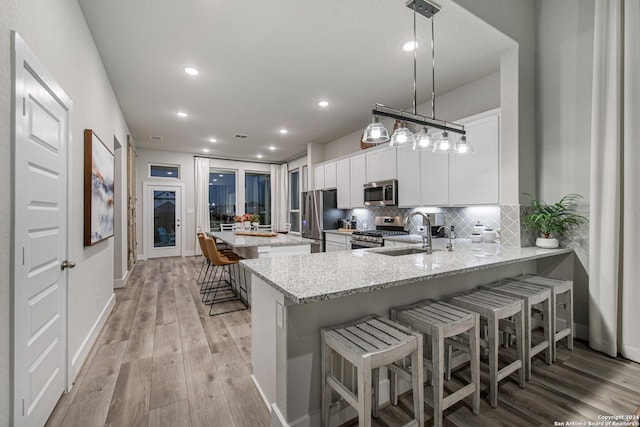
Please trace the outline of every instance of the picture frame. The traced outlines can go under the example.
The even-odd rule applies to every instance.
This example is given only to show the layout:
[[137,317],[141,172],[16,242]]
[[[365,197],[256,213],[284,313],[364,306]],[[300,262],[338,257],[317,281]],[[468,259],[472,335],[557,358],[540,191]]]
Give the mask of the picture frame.
[[84,246],[92,246],[109,238],[114,235],[114,192],[115,162],[113,153],[91,129],[84,129]]

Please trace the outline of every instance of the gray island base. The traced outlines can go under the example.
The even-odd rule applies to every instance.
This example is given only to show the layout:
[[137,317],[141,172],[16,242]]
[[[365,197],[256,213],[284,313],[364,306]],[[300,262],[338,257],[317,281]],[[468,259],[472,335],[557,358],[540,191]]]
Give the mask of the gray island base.
[[[430,255],[421,254],[392,257],[381,253],[399,248],[383,248],[247,260],[242,262],[252,273],[252,377],[271,413],[273,426],[320,426],[321,390],[320,328],[353,321],[370,313],[387,317],[390,307],[413,303],[428,298],[443,298],[504,278],[531,272],[570,280],[573,267],[573,251],[569,249],[512,248],[493,244],[473,244],[458,238],[454,252],[438,251]],[[345,405],[332,409],[332,425],[338,425],[356,416],[355,411]],[[389,386],[386,373],[380,372],[380,402],[389,401]],[[444,240],[435,241],[435,248],[444,249]]]

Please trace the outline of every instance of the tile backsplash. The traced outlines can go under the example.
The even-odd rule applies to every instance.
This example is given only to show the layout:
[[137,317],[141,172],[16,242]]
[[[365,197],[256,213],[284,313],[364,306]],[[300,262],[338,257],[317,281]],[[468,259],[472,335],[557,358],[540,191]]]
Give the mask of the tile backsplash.
[[[486,226],[490,226],[495,229],[500,227],[501,221],[501,208],[497,206],[476,206],[472,207],[421,208],[374,207],[349,210],[348,215],[355,215],[358,220],[357,224],[358,228],[366,228],[371,229],[375,228],[374,219],[377,216],[401,216],[405,217],[415,211],[419,211],[429,213],[443,213],[444,217],[445,225],[449,226],[453,225],[457,236],[463,238],[468,238],[472,231],[474,225],[478,222]],[[422,219],[416,215],[410,221],[410,226],[409,230],[412,234],[417,232],[417,226],[422,224]]]

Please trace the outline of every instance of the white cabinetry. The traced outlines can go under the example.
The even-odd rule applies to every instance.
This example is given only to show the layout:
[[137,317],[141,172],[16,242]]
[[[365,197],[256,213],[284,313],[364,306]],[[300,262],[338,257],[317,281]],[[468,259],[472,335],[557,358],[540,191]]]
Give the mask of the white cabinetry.
[[332,162],[324,165],[324,189],[336,189],[336,162]]
[[321,190],[325,188],[325,174],[324,165],[314,166],[314,189],[317,190]]
[[366,182],[372,182],[384,180],[397,179],[396,162],[396,148],[394,147],[384,146],[386,147],[373,149],[366,153]]
[[499,198],[499,113],[497,109],[459,122],[464,125],[467,132],[467,138],[474,148],[475,154],[467,156],[450,156],[450,197],[449,204],[454,205],[466,205],[499,204]]
[[449,167],[447,155],[428,152],[415,152],[409,147],[397,149],[398,195],[398,207],[432,206],[446,206],[449,202]]
[[366,182],[366,163],[364,153],[350,158],[350,201],[351,208],[357,208],[364,207],[364,185]]
[[323,164],[314,167],[314,190],[332,189],[336,189],[336,162],[332,162]]
[[339,251],[350,250],[350,235],[344,234],[325,233],[325,252]]
[[350,196],[351,192],[350,183],[350,159],[343,159],[336,162],[336,177],[337,199],[337,208],[342,209],[347,209],[351,208],[351,200]]

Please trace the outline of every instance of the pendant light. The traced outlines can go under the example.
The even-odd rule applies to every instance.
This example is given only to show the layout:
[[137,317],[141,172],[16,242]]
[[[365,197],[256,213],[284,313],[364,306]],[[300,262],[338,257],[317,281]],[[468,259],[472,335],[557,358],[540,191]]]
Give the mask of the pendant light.
[[[455,151],[455,146],[448,136],[448,132],[464,135],[466,134],[464,126],[457,124],[440,120],[435,117],[435,49],[433,16],[440,11],[440,7],[425,0],[409,0],[406,6],[413,10],[413,39],[417,41],[416,32],[416,17],[418,13],[431,20],[432,97],[431,101],[432,111],[431,118],[417,115],[417,49],[413,49],[413,114],[376,103],[372,112],[375,120],[368,126],[363,134],[363,142],[378,144],[390,141],[390,146],[395,147],[411,146],[415,151],[430,151],[451,153]],[[388,117],[402,121],[390,139],[384,125],[378,121],[378,116]],[[435,143],[433,137],[429,132],[429,128],[443,130],[443,136]],[[414,135],[408,130],[406,121],[420,125],[422,129]]]
[[474,154],[474,150],[472,145],[469,143],[467,141],[466,135],[462,135],[462,136],[458,142],[456,143],[455,150],[454,154],[459,155],[467,155]]
[[391,137],[390,144],[388,144],[392,147],[404,147],[413,145],[415,143],[415,139],[413,134],[408,128],[406,122],[401,122],[396,129]]
[[425,125],[419,132],[414,135],[415,141],[412,147],[414,151],[433,151],[435,147],[433,138],[429,132],[428,128]]
[[378,117],[374,116],[372,120],[372,123],[368,125],[363,135],[362,142],[376,144],[381,144],[389,141],[389,135],[387,130],[381,122],[380,124]]

